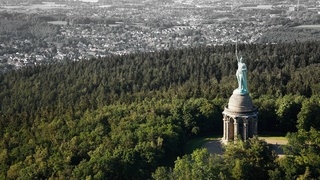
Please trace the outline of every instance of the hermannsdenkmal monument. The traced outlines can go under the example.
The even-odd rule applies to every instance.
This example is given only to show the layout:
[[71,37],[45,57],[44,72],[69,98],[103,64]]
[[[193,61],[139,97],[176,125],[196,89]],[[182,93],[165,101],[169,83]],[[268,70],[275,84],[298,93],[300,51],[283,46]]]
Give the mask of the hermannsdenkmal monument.
[[236,55],[238,63],[238,68],[236,72],[236,75],[238,83],[238,88],[234,89],[233,93],[229,99],[228,105],[224,108],[223,115],[223,135],[222,142],[225,143],[232,142],[240,138],[245,141],[250,138],[257,134],[258,118],[258,113],[256,107],[253,106],[251,98],[249,94],[247,79],[247,67],[242,57],[238,58],[237,51],[236,49]]

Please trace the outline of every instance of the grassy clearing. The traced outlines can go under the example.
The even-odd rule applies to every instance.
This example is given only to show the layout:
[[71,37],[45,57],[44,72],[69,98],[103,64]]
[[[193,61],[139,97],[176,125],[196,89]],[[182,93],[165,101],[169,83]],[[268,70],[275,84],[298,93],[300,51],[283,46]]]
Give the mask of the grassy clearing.
[[[204,144],[208,142],[213,140],[217,140],[221,139],[221,136],[217,135],[210,135],[212,136],[207,136],[197,137],[190,139],[185,145],[183,149],[185,154],[190,154],[195,150],[203,147]],[[281,136],[263,135],[258,135],[259,139],[264,140],[268,143],[270,144],[279,145],[283,145],[287,144],[288,140],[285,136]]]
[[264,140],[268,143],[270,144],[283,145],[287,144],[288,143],[288,139],[286,137],[282,136],[259,136],[259,139]]
[[209,141],[216,140],[221,138],[221,136],[216,135],[212,135],[210,136],[196,137],[189,140],[185,145],[183,149],[184,149],[184,153],[186,154],[190,154],[196,149],[202,148],[205,143]]
[[269,136],[259,135],[259,139],[263,139],[278,140],[286,140],[288,139],[284,136]]

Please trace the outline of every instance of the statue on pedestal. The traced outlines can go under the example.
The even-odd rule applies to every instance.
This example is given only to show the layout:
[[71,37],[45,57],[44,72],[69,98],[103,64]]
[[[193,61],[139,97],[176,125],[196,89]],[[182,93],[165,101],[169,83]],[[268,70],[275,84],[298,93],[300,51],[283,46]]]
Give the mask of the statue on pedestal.
[[237,141],[237,137],[239,137],[244,141],[245,141],[254,136],[257,135],[258,127],[258,113],[257,109],[253,104],[250,96],[249,95],[247,80],[247,67],[242,57],[238,58],[237,47],[236,43],[236,56],[238,67],[236,74],[237,79],[238,83],[238,87],[233,91],[233,93],[229,99],[228,103],[225,107],[223,113],[223,135],[222,142],[225,143]]
[[247,69],[246,65],[243,61],[243,59],[242,57],[238,58],[238,56],[237,55],[238,67],[238,68],[236,72],[236,75],[238,83],[238,88],[234,90],[233,94],[240,94],[242,95],[247,94],[249,93],[247,83]]

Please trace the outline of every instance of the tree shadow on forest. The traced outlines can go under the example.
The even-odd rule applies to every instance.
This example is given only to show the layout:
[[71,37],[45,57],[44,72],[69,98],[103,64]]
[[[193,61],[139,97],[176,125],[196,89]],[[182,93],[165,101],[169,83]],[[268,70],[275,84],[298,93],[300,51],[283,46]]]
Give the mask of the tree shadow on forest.
[[283,150],[282,145],[278,144],[269,144],[278,156],[283,156],[284,155],[284,151]]

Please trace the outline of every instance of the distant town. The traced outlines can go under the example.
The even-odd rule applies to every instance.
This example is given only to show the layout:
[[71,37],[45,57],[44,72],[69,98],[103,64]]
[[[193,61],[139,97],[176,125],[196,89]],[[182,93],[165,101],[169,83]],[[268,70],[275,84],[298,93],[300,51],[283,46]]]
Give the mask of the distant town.
[[60,0],[43,2],[39,0],[0,0],[0,71],[4,72],[22,67],[55,62],[73,61],[139,52],[151,52],[179,48],[233,44],[237,41],[244,44],[257,43],[270,44],[275,43],[288,43],[296,41],[313,40],[320,40],[320,2],[312,0],[283,1],[269,0],[245,0],[241,1],[223,0],[172,0],[158,1],[150,0],[140,1],[136,0],[130,1],[124,1],[113,0],[109,1],[87,0]]

